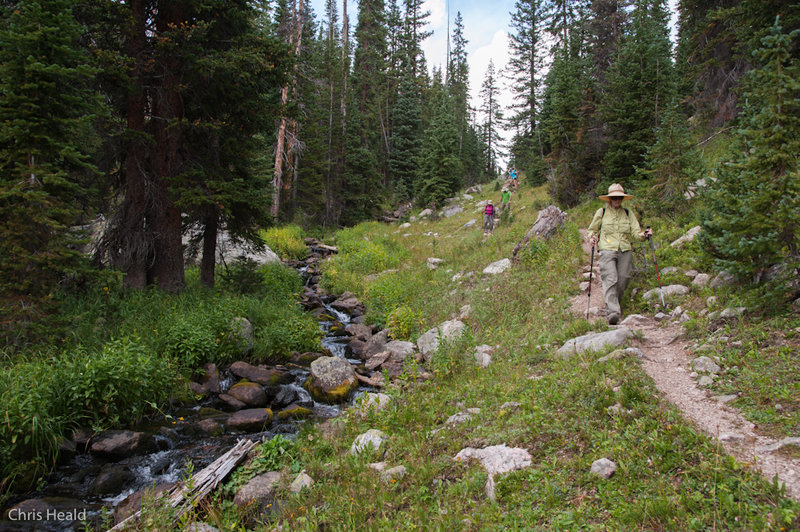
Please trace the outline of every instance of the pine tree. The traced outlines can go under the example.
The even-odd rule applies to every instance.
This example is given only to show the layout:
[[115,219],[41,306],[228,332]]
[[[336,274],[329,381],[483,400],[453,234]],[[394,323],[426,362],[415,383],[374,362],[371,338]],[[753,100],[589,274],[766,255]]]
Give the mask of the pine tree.
[[540,124],[541,86],[543,82],[543,58],[544,46],[542,37],[545,15],[541,0],[516,0],[516,10],[511,16],[512,31],[510,45],[511,57],[508,65],[512,90],[516,103],[513,108],[515,114],[510,117],[510,123],[516,133],[512,141],[511,151],[516,166],[524,170],[531,177],[535,175],[534,182],[541,182],[543,178],[542,166],[544,153]]
[[389,168],[394,181],[394,186],[399,197],[406,199],[411,198],[416,189],[417,163],[420,150],[422,129],[418,91],[411,70],[408,70],[406,75],[400,83],[398,98],[393,111],[393,118],[394,126],[392,138],[392,150],[389,160]]
[[100,110],[99,100],[89,86],[95,73],[88,55],[81,47],[79,41],[84,31],[76,21],[71,10],[72,2],[64,0],[18,1],[12,8],[3,9],[4,22],[0,34],[0,175],[0,287],[5,299],[0,306],[14,313],[30,305],[43,302],[59,280],[80,267],[80,254],[71,247],[78,237],[68,229],[80,220],[79,205],[88,203],[87,196],[90,192],[88,178],[95,177],[89,151],[92,147],[91,121]]
[[459,141],[458,126],[453,107],[453,102],[445,90],[439,77],[434,77],[434,84],[431,90],[431,100],[436,104],[430,125],[424,134],[419,160],[419,187],[418,199],[421,204],[426,205],[430,202],[439,203],[456,192],[461,185],[463,169],[459,152]]
[[746,280],[761,281],[773,266],[779,267],[775,289],[786,291],[786,281],[795,282],[800,271],[800,226],[797,215],[800,210],[800,164],[797,157],[800,152],[800,62],[791,56],[792,40],[800,38],[800,29],[785,35],[776,21],[767,37],[762,38],[762,47],[753,54],[761,67],[748,73],[744,98],[745,104],[730,159],[716,168],[716,180],[708,188],[701,237],[702,246],[714,259],[717,266]]
[[503,118],[503,114],[498,100],[499,94],[499,86],[493,61],[490,59],[480,93],[482,100],[480,110],[483,115],[482,130],[486,153],[486,173],[490,176],[495,176],[498,172],[497,160],[502,154],[500,128]]
[[601,102],[602,113],[609,127],[608,149],[604,157],[604,186],[614,182],[629,182],[634,175],[636,166],[641,166],[648,146],[654,142],[654,130],[658,126],[660,114],[674,96],[674,79],[668,25],[668,16],[664,0],[637,0],[633,13],[630,34],[626,35],[621,45],[619,54],[609,74],[609,90]]
[[646,211],[655,214],[671,216],[685,212],[689,206],[687,199],[690,184],[699,178],[701,171],[701,156],[687,125],[686,117],[681,113],[679,104],[676,99],[662,114],[661,123],[655,134],[656,141],[647,151],[644,168],[636,169],[640,181],[646,181],[648,186],[643,194]]

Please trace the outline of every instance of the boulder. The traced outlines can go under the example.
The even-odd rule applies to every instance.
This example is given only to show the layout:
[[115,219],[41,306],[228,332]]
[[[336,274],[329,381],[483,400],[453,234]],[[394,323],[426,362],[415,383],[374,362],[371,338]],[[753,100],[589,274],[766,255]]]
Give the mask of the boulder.
[[706,286],[710,281],[712,277],[708,274],[704,273],[700,273],[692,280],[692,284],[698,286]]
[[511,259],[505,258],[498,261],[494,262],[487,266],[483,269],[482,273],[488,275],[496,275],[504,272],[511,268],[512,264]]
[[393,340],[386,343],[385,349],[391,353],[391,359],[398,362],[404,361],[407,357],[413,353],[414,349],[414,343],[406,341]]
[[685,244],[692,241],[701,231],[701,226],[695,226],[688,231],[681,237],[671,243],[670,246],[677,249],[681,248]]
[[370,357],[367,361],[365,365],[366,369],[372,371],[378,368],[389,359],[392,355],[392,351],[385,350]]
[[379,451],[384,442],[387,440],[387,436],[382,431],[375,429],[369,429],[369,430],[356,437],[351,447],[350,452],[352,454],[357,454],[367,449],[371,449],[375,451]]
[[400,479],[404,477],[406,473],[406,468],[401,465],[392,468],[386,469],[381,472],[381,481],[388,483],[395,482]]
[[352,323],[347,325],[345,329],[350,335],[363,342],[367,342],[372,335],[372,330],[370,326],[363,324],[356,324]]
[[472,416],[480,414],[481,410],[478,408],[470,408],[466,410],[452,415],[446,420],[445,424],[453,426],[464,423],[472,419]]
[[254,366],[248,363],[241,361],[237,361],[231,365],[230,370],[232,374],[241,379],[246,379],[249,381],[263,385],[273,385],[285,382],[284,373],[276,369],[269,369],[262,366]]
[[221,404],[221,408],[228,411],[233,411],[240,410],[248,406],[243,402],[228,394],[224,393],[219,395],[218,399]]
[[608,479],[616,472],[617,466],[614,462],[606,458],[601,458],[593,463],[590,470],[591,474],[598,476],[604,479]]
[[141,509],[143,499],[147,500],[151,500],[163,492],[171,489],[176,485],[173,483],[163,483],[137,491],[133,493],[121,501],[114,509],[114,519],[115,523],[119,523],[132,515]]
[[241,410],[233,414],[227,419],[226,426],[229,430],[245,432],[257,432],[262,431],[271,423],[273,416],[273,412],[268,408],[254,408]]
[[208,418],[209,419],[204,419],[196,423],[195,426],[196,430],[200,433],[209,436],[220,436],[223,432],[223,428],[221,424],[214,419]]
[[431,209],[427,208],[425,209],[419,213],[418,217],[421,218],[423,218],[431,216],[433,213],[433,211]]
[[426,265],[428,269],[433,270],[437,269],[444,261],[442,258],[429,257],[426,262]]
[[124,486],[136,479],[135,476],[127,466],[112,464],[106,464],[95,479],[90,488],[90,493],[94,495],[115,495],[123,490]]
[[490,366],[492,359],[492,355],[494,351],[494,347],[485,344],[477,346],[475,349],[474,356],[477,365],[484,368]]
[[220,394],[220,383],[218,370],[215,364],[211,363],[208,363],[203,366],[203,374],[198,382],[190,382],[189,385],[193,392],[199,395],[206,396],[210,394]]
[[295,479],[291,484],[289,488],[290,492],[295,494],[300,492],[304,489],[310,487],[314,484],[314,480],[304,470],[299,473]]
[[371,411],[380,411],[387,407],[391,401],[390,396],[382,393],[366,393],[363,398],[358,407],[361,414],[363,415]]
[[720,366],[715,363],[712,359],[706,356],[702,356],[694,359],[691,364],[693,370],[700,372],[706,372],[714,374],[718,374],[721,370]]
[[724,285],[733,283],[735,279],[733,275],[725,271],[721,271],[718,275],[711,280],[708,286],[713,289],[717,288]]
[[254,329],[250,321],[243,317],[234,317],[231,321],[231,331],[233,336],[239,340],[241,347],[241,356],[247,356],[252,352],[254,344]]
[[290,419],[304,419],[312,416],[313,412],[308,408],[295,403],[293,403],[276,413],[278,420],[283,421]]
[[462,226],[464,229],[469,228],[474,226],[477,224],[477,220],[475,219],[471,219]]
[[337,299],[330,304],[331,308],[343,311],[352,314],[357,314],[363,312],[364,308],[363,304],[354,296],[348,293],[343,294]]
[[463,208],[459,205],[454,205],[444,208],[442,212],[443,217],[448,218],[460,213],[463,212]]
[[281,476],[279,472],[271,471],[254,477],[238,490],[235,495],[233,501],[236,506],[240,508],[244,508],[258,512],[269,511],[275,501],[276,490],[280,482]]
[[150,434],[124,430],[109,430],[101,433],[90,443],[90,453],[112,460],[119,460],[134,455],[145,454],[155,449],[155,444],[154,437]]
[[357,386],[358,380],[351,365],[347,360],[336,357],[322,357],[311,363],[309,376],[304,386],[316,400],[333,403],[346,401],[349,396]]
[[620,328],[599,333],[591,333],[569,340],[555,352],[556,356],[562,358],[569,358],[575,355],[587,352],[601,350],[608,346],[618,346],[624,343],[634,333],[626,327],[618,327]]
[[417,346],[425,361],[429,361],[435,352],[438,350],[440,342],[451,342],[462,336],[466,328],[465,324],[459,320],[449,320],[439,325],[439,327],[431,329],[422,335],[417,342]]
[[366,353],[367,349],[367,342],[361,340],[357,338],[353,338],[348,342],[347,347],[352,354],[357,357],[363,360],[367,359],[368,357]]
[[265,406],[267,403],[267,398],[266,394],[260,385],[253,382],[241,381],[230,388],[228,394],[248,406],[255,407]]
[[669,285],[647,291],[643,296],[644,299],[648,301],[652,300],[656,301],[660,301],[659,291],[661,290],[665,299],[668,299],[674,296],[682,296],[687,294],[691,291],[689,288],[683,285],[679,285],[673,284],[674,285]]
[[386,345],[388,342],[388,330],[384,329],[370,337],[363,349],[362,359],[367,359],[373,355],[386,350]]
[[457,461],[466,461],[472,459],[478,460],[489,474],[485,488],[487,497],[491,500],[495,501],[495,486],[494,475],[530,467],[532,463],[532,457],[527,450],[520,448],[511,448],[503,444],[480,449],[472,448],[464,448],[453,458]]

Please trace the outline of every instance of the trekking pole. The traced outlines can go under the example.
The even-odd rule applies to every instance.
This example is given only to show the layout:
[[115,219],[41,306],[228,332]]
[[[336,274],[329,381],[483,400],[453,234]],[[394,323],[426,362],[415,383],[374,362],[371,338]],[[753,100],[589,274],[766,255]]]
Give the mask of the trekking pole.
[[[655,248],[651,237],[648,233],[647,237],[648,241],[649,241],[653,256],[653,260],[656,270],[657,280],[659,288],[659,293],[663,307],[666,308],[666,305],[664,300],[662,288],[660,280],[660,275],[655,253]],[[649,230],[651,226],[647,226],[646,229]]]
[[592,282],[593,268],[593,263],[595,247],[596,246],[592,245],[591,249],[590,272],[587,305],[586,318],[588,321],[590,307],[591,293]]

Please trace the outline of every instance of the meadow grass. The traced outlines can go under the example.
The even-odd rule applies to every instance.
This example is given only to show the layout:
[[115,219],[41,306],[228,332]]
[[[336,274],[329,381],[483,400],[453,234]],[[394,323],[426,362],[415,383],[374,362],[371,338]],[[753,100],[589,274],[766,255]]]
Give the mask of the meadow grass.
[[[479,225],[464,230],[466,221],[480,218],[470,201],[464,212],[451,218],[413,223],[409,228],[375,224],[351,231],[363,241],[406,250],[392,266],[398,273],[387,273],[401,296],[376,298],[373,285],[382,286],[382,276],[354,283],[352,288],[382,304],[380,315],[392,314],[395,306],[420,313],[426,329],[456,315],[464,304],[472,305],[464,338],[441,348],[428,366],[434,378],[423,381],[410,372],[384,391],[394,398],[388,409],[362,416],[351,410],[336,421],[334,435],[326,435],[310,424],[297,436],[291,462],[316,479],[313,487],[292,496],[264,522],[294,530],[695,530],[722,529],[759,530],[797,527],[800,505],[786,498],[780,489],[727,456],[712,439],[697,432],[673,407],[660,399],[654,385],[634,358],[598,363],[601,352],[561,361],[552,354],[566,339],[606,325],[571,316],[568,299],[577,294],[584,261],[578,229],[586,226],[594,208],[578,210],[545,248],[521,253],[522,260],[506,274],[488,277],[481,274],[486,265],[508,255],[536,218],[533,206],[544,190],[523,189],[523,200],[516,204],[512,223],[498,227],[492,236],[484,239]],[[502,444],[523,447],[533,455],[533,466],[496,478],[496,502],[485,496],[486,472],[477,464],[454,461],[459,449]],[[372,427],[388,434],[385,450],[353,456],[348,452],[354,437]],[[408,468],[406,476],[386,483],[367,464],[380,461]],[[592,462],[604,456],[617,462],[618,470],[610,480],[602,480],[588,473]],[[490,367],[476,368],[471,349],[482,343],[497,346]],[[481,409],[465,424],[446,426],[447,417],[469,408]],[[664,253],[665,265],[688,260],[689,251]],[[640,275],[633,288],[653,288],[655,280]],[[428,257],[442,258],[445,262],[432,272],[425,264]],[[665,236],[679,235],[681,229],[664,227]],[[495,194],[489,186],[474,202]],[[617,414],[607,408],[618,403],[623,409]],[[768,376],[769,370],[761,364],[756,371]],[[643,304],[632,302],[631,307],[647,311]],[[792,363],[783,351],[786,369]],[[699,289],[691,297],[706,297]]]

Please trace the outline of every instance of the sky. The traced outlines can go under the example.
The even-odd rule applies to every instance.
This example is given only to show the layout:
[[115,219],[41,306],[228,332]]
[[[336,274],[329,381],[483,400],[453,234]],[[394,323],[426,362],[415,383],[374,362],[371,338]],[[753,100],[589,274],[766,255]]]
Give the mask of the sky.
[[[515,0],[424,0],[424,9],[430,12],[428,19],[428,29],[434,33],[423,42],[423,49],[429,68],[438,67],[443,68],[446,61],[448,24],[448,12],[450,23],[450,34],[453,29],[453,21],[459,11],[462,15],[468,55],[470,92],[472,97],[472,105],[476,108],[480,106],[479,94],[490,60],[494,63],[495,71],[499,73],[505,68],[509,57],[509,38],[511,13],[515,10]],[[513,104],[513,98],[504,78],[500,78],[500,93],[499,101],[504,110]],[[351,18],[351,29],[355,28],[358,5],[356,0],[348,0],[348,14]],[[319,21],[324,13],[324,0],[312,0],[312,6]],[[673,41],[675,40],[676,8],[677,0],[667,0],[672,13]],[[341,16],[341,0],[339,0],[339,12]]]

